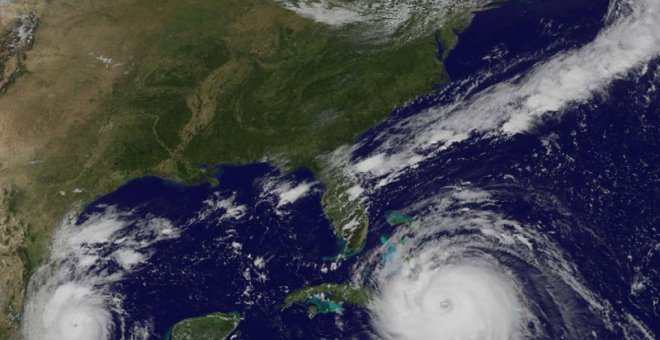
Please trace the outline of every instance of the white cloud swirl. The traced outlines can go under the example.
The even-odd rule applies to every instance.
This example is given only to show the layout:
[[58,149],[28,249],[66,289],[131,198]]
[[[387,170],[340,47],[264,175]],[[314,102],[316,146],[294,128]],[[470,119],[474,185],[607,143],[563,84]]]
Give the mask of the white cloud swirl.
[[64,339],[79,340],[107,339],[112,329],[112,320],[111,315],[106,306],[107,302],[88,287],[71,283],[67,283],[57,288],[44,307],[43,314],[43,339],[48,340],[59,340]]
[[[355,270],[357,284],[372,286],[376,293],[370,307],[373,325],[379,337],[387,339],[430,339],[449,340],[462,339],[501,340],[560,338],[580,339],[593,337],[592,329],[606,329],[615,334],[622,332],[630,335],[632,339],[641,338],[650,332],[642,323],[628,321],[625,315],[614,310],[609,302],[586,287],[579,271],[562,248],[544,233],[557,226],[525,224],[506,218],[494,210],[507,202],[485,191],[468,188],[454,187],[440,190],[438,195],[406,209],[416,219],[412,223],[398,227],[392,236],[380,247],[374,250]],[[564,225],[567,221],[557,220],[553,224]]]
[[444,267],[434,267],[432,262],[424,258],[431,254],[422,254],[419,258],[406,262],[401,270],[388,279],[380,289],[380,294],[372,305],[376,318],[375,324],[383,336],[389,339],[511,339],[517,338],[521,322],[520,305],[516,291],[512,288],[509,278],[484,266],[473,264],[455,264]]
[[120,330],[121,323],[116,323],[114,317],[122,315],[121,303],[122,298],[108,291],[109,284],[119,281],[128,271],[140,266],[139,262],[149,255],[148,247],[159,241],[178,236],[178,233],[169,220],[152,216],[137,221],[131,212],[122,212],[113,207],[105,207],[104,211],[90,215],[83,224],[77,224],[73,215],[69,216],[62,224],[54,239],[50,260],[39,269],[32,278],[29,286],[22,324],[24,337],[29,340],[104,340],[109,339]]

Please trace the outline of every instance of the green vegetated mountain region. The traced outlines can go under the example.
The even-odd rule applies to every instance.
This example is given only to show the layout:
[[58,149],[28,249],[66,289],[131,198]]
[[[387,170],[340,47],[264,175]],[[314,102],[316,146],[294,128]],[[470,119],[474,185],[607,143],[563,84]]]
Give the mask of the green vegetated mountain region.
[[176,324],[172,329],[171,340],[219,340],[224,339],[233,332],[240,322],[240,315],[237,313],[222,314],[224,313],[213,313],[200,317],[187,319]]
[[[449,80],[438,57],[437,35],[447,51],[457,42],[456,32],[470,24],[471,10],[450,11],[443,26],[408,39],[387,43],[387,39],[365,40],[354,34],[354,27],[336,27],[301,16],[274,0],[114,0],[22,1],[18,0],[0,9],[0,62],[2,91],[0,105],[0,339],[20,338],[19,327],[26,286],[31,274],[48,254],[49,241],[61,220],[99,196],[114,190],[130,179],[151,174],[186,183],[212,180],[212,173],[200,164],[242,164],[267,160],[286,170],[309,167],[326,186],[323,202],[339,237],[345,241],[347,254],[359,251],[367,231],[366,210],[357,203],[347,207],[344,190],[353,185],[326,164],[322,155],[349,142],[387,116],[393,109],[420,95],[433,91],[433,85]],[[345,229],[346,221],[357,218],[359,223]],[[30,27],[27,36],[15,33],[22,27]]]

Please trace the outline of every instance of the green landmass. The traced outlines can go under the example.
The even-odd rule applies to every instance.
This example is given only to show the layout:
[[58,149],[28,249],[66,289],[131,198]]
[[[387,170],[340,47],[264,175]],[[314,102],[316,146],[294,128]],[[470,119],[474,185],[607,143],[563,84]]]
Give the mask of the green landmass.
[[367,235],[368,229],[368,215],[366,209],[360,200],[356,198],[351,199],[349,192],[354,183],[339,171],[332,168],[333,165],[328,165],[327,169],[319,173],[319,177],[325,185],[325,189],[323,193],[322,200],[325,214],[333,224],[342,244],[340,255],[352,256],[361,250]]
[[361,307],[367,307],[368,304],[372,297],[372,292],[365,288],[359,287],[355,287],[349,284],[333,284],[328,283],[320,285],[306,287],[293,291],[287,295],[282,305],[282,309],[288,308],[296,304],[304,304],[308,306],[310,314],[334,312],[342,313],[343,309],[340,304],[350,304]]
[[231,313],[227,314],[221,313],[213,313],[201,317],[191,318],[179,322],[172,328],[171,340],[220,340],[224,339],[234,331],[240,322],[240,315],[237,313]]
[[[0,304],[0,340],[17,334],[20,312],[28,279],[48,253],[50,237],[63,216],[131,179],[153,174],[189,184],[212,180],[212,174],[200,164],[242,164],[275,159],[285,170],[307,166],[326,184],[323,204],[349,254],[360,250],[368,231],[366,209],[358,202],[346,204],[351,181],[338,173],[323,171],[327,166],[320,156],[352,140],[410,99],[433,90],[433,85],[449,80],[438,58],[434,31],[401,44],[372,46],[330,27],[305,19],[268,0],[143,0],[139,1],[71,0],[40,5],[40,24],[32,51],[26,52],[25,70],[0,98],[0,126],[6,127],[0,140]],[[456,43],[456,32],[470,24],[471,13],[456,13],[450,24],[439,29],[446,52]],[[348,303],[362,295],[350,289],[347,294],[329,288],[326,293]]]

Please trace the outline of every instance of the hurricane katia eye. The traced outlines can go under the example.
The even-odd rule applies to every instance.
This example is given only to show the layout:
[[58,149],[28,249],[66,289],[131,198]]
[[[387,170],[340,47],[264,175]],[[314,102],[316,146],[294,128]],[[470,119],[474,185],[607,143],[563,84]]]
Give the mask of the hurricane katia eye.
[[97,296],[89,288],[72,284],[66,284],[57,288],[51,299],[47,302],[43,312],[43,324],[49,331],[48,339],[62,339],[66,338],[71,340],[104,339],[108,338],[112,325],[111,314],[106,310],[103,298]]
[[[113,207],[104,207],[101,211],[87,215],[81,224],[71,217],[65,219],[57,233],[52,248],[52,253],[48,263],[37,270],[28,289],[30,294],[26,303],[23,324],[25,338],[32,340],[104,340],[114,338],[118,332],[122,331],[123,323],[117,321],[124,313],[121,305],[122,295],[110,292],[109,286],[121,279],[147,257],[142,249],[161,241],[179,236],[169,220],[154,217],[136,222],[131,216],[131,212],[120,211]],[[117,254],[130,254],[131,256],[113,256]]]

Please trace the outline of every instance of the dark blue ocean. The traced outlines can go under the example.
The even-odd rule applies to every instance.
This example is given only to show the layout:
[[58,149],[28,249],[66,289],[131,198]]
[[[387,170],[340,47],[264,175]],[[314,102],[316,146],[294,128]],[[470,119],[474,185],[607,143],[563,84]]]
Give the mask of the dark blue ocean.
[[[240,339],[325,339],[368,338],[372,334],[369,311],[347,306],[342,315],[320,314],[310,318],[304,305],[282,310],[280,306],[288,291],[325,282],[345,283],[352,279],[354,264],[361,261],[361,255],[381,244],[380,237],[392,231],[383,216],[387,210],[404,208],[435,193],[440,188],[466,182],[501,193],[497,210],[513,219],[548,226],[544,233],[568,253],[590,289],[610,302],[614,312],[628,313],[660,335],[660,93],[648,91],[653,76],[645,75],[616,80],[606,92],[586,104],[576,105],[556,119],[548,119],[533,131],[502,140],[478,136],[456,144],[397,181],[369,193],[369,236],[363,252],[344,260],[335,270],[327,270],[342,247],[321,207],[322,184],[317,183],[311,193],[294,202],[283,215],[275,205],[263,200],[261,180],[270,176],[297,183],[317,181],[307,168],[284,174],[269,164],[218,165],[217,184],[183,185],[152,177],[132,180],[114,192],[96,200],[81,213],[78,223],[111,205],[138,215],[164,217],[176,226],[185,225],[179,237],[161,241],[151,246],[149,259],[109,288],[123,297],[122,312],[113,314],[116,325],[113,338],[130,338],[131,324],[151,324],[151,339],[162,339],[176,321],[217,311],[241,313],[242,319],[235,333]],[[512,2],[477,14],[472,25],[460,35],[460,42],[445,61],[452,83],[438,85],[438,89],[391,113],[391,118],[359,138],[363,144],[354,157],[369,153],[375,146],[371,142],[377,133],[400,119],[447,101],[459,92],[475,91],[521,73],[554,54],[589,43],[604,26],[609,2],[604,0],[533,0]],[[209,216],[187,225],[204,207],[211,196],[231,197],[247,207],[243,219],[222,219]],[[545,317],[547,338],[569,338],[560,320],[553,319],[552,305],[547,304]],[[598,319],[587,325],[601,339],[620,339],[625,333],[618,327],[608,328]],[[496,74],[470,90],[464,80],[483,72]],[[255,269],[252,259],[267,259],[264,269]],[[646,288],[631,292],[631,282],[643,281]]]

